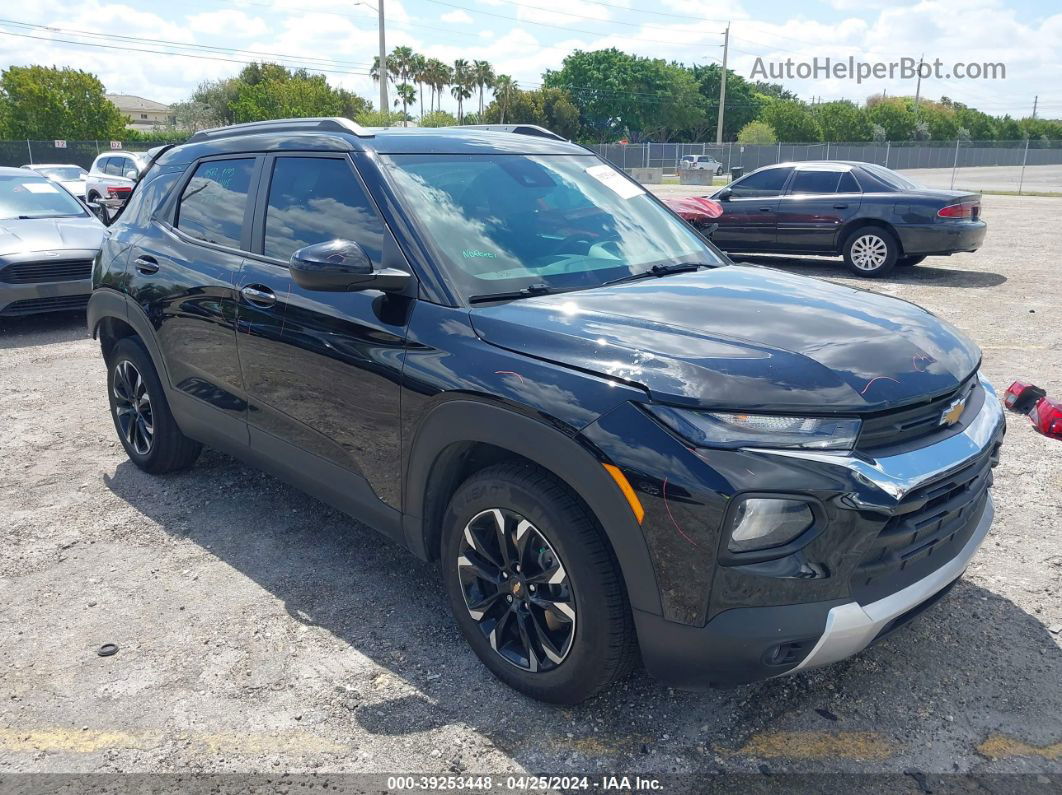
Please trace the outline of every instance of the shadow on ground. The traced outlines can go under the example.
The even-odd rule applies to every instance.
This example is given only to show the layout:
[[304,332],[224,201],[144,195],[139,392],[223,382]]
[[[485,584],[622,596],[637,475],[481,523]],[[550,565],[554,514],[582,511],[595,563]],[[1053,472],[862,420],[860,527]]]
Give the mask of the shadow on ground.
[[[215,452],[206,451],[192,471],[154,479],[123,461],[104,484],[174,537],[189,538],[282,601],[294,621],[321,627],[409,684],[403,695],[383,701],[354,697],[347,707],[361,728],[376,735],[404,736],[458,724],[469,725],[518,762],[533,770],[607,772],[619,762],[643,771],[755,770],[762,759],[800,770],[765,751],[750,756],[739,751],[775,730],[874,731],[889,750],[874,769],[894,758],[897,768],[912,758],[939,757],[939,771],[985,763],[973,750],[990,732],[1008,733],[1037,743],[1060,733],[1062,657],[1041,622],[990,590],[964,583],[917,621],[856,658],[822,670],[730,690],[691,693],[672,691],[640,673],[580,708],[558,709],[525,699],[494,680],[463,641],[448,614],[438,572],[366,528],[293,489]],[[174,493],[210,495],[208,505],[189,509]],[[837,760],[818,759],[810,769],[836,769]],[[448,759],[461,749],[444,749]]]
[[787,270],[814,277],[856,279],[870,289],[876,284],[905,284],[954,288],[989,288],[999,286],[1008,280],[1005,275],[991,272],[959,269],[942,265],[944,258],[932,258],[920,265],[912,267],[898,267],[885,277],[877,278],[860,278],[847,268],[841,260],[813,257],[801,257],[746,255],[737,254],[731,258],[737,263],[759,265]]
[[86,338],[88,334],[86,327],[86,316],[84,311],[48,313],[18,317],[0,317],[0,349],[9,349],[46,344],[63,343]]

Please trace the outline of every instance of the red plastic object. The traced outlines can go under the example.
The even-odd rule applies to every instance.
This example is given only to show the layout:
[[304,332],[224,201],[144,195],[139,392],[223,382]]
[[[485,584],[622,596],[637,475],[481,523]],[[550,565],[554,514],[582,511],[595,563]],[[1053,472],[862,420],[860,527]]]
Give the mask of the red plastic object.
[[937,216],[944,218],[975,219],[979,217],[980,213],[980,205],[979,201],[969,201],[943,207],[938,211]]
[[1028,416],[1036,429],[1041,433],[1051,438],[1062,439],[1062,402],[1052,400],[1046,397],[1042,397],[1038,400]]
[[1046,396],[1046,391],[1028,382],[1014,381],[1005,392],[1004,402],[1005,408],[1024,414],[1028,414],[1038,400]]
[[716,200],[705,197],[674,197],[672,198],[663,198],[664,203],[677,214],[685,220],[695,225],[720,217],[724,210],[722,205]]

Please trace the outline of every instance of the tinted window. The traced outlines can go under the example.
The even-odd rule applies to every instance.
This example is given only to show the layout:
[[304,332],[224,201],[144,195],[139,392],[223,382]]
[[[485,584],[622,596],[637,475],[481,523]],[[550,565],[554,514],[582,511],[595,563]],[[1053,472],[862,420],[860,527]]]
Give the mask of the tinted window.
[[861,192],[858,184],[851,171],[842,173],[837,190],[840,193],[857,193]]
[[238,248],[240,244],[243,221],[250,181],[255,159],[231,159],[201,163],[183,191],[178,210],[177,227],[186,234],[205,241]]
[[112,158],[108,157],[104,157],[99,160],[95,170],[98,173],[104,174],[107,173],[107,169]]
[[287,261],[295,250],[316,243],[337,239],[351,240],[360,244],[374,263],[381,260],[384,228],[346,160],[318,158],[281,158],[275,160],[266,213],[264,251],[266,256]]
[[127,224],[138,227],[147,224],[155,210],[162,202],[169,190],[182,174],[178,172],[162,173],[155,169],[151,169],[135,189],[130,198],[113,224]]
[[816,194],[835,193],[840,175],[838,171],[818,170],[797,170],[789,187],[789,194]]
[[778,195],[793,169],[789,168],[773,168],[754,173],[744,178],[731,186],[732,190],[732,195],[740,197],[747,196],[769,196]]
[[869,185],[865,184],[865,188],[872,191],[882,191],[909,190],[918,189],[918,185],[892,170],[872,164],[863,164],[862,169],[862,179],[867,181]]
[[125,163],[125,159],[120,157],[112,157],[108,159],[105,173],[109,175],[114,175],[121,176]]

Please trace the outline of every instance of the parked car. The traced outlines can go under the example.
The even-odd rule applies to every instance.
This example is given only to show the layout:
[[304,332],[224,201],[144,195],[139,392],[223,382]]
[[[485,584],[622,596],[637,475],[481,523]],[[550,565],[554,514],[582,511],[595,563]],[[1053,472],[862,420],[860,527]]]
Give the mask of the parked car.
[[21,168],[2,167],[0,171],[0,317],[17,316],[52,311],[82,309],[86,306],[91,288],[92,260],[99,250],[106,228],[66,190],[40,174]]
[[720,202],[706,197],[660,197],[664,204],[697,230],[710,239],[717,226],[715,220],[723,214],[723,208]]
[[83,168],[75,164],[28,164],[21,167],[25,169],[30,169],[61,185],[82,202],[86,201],[85,183],[88,172]]
[[94,161],[86,180],[86,197],[89,202],[98,202],[102,200],[117,200],[121,202],[127,200],[141,173],[150,159],[146,153],[119,151],[112,151],[98,155]]
[[809,161],[774,165],[755,170],[711,195],[725,207],[712,241],[729,253],[773,253],[842,256],[850,269],[860,277],[886,276],[896,266],[914,266],[929,256],[975,251],[982,245],[987,227],[980,215],[980,194],[920,187],[896,172],[872,163],[832,161]]
[[[640,657],[652,674],[681,687],[748,682],[841,660],[896,629],[941,597],[963,572],[988,532],[994,512],[988,488],[1004,430],[1002,408],[979,369],[980,350],[954,327],[907,302],[766,268],[734,265],[641,186],[582,146],[538,136],[456,128],[366,130],[345,119],[304,119],[249,124],[202,132],[160,155],[108,232],[95,276],[87,323],[102,346],[113,423],[131,462],[151,474],[187,468],[208,444],[275,474],[381,531],[422,558],[439,561],[444,595],[467,642],[493,674],[527,695],[556,703],[577,703],[619,680]],[[348,605],[350,615],[371,612],[373,605]]]
[[710,170],[714,175],[719,175],[723,173],[724,169],[723,165],[713,157],[709,155],[683,155],[679,162],[679,167],[683,169],[700,170]]

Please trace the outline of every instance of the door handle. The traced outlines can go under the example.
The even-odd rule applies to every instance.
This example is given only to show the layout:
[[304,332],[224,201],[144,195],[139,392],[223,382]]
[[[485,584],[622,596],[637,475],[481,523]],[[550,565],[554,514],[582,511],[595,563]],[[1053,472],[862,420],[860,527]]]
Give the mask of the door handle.
[[761,207],[759,208],[760,212],[771,212],[773,208],[769,207]]
[[159,265],[156,259],[148,255],[142,255],[137,257],[134,263],[138,271],[144,274],[153,274],[159,271]]
[[249,303],[256,306],[263,307],[272,306],[276,301],[276,296],[274,292],[264,285],[249,285],[242,288],[240,292],[244,299]]
[[846,203],[837,203],[833,205],[834,210],[835,209],[844,209],[848,208],[849,205]]

